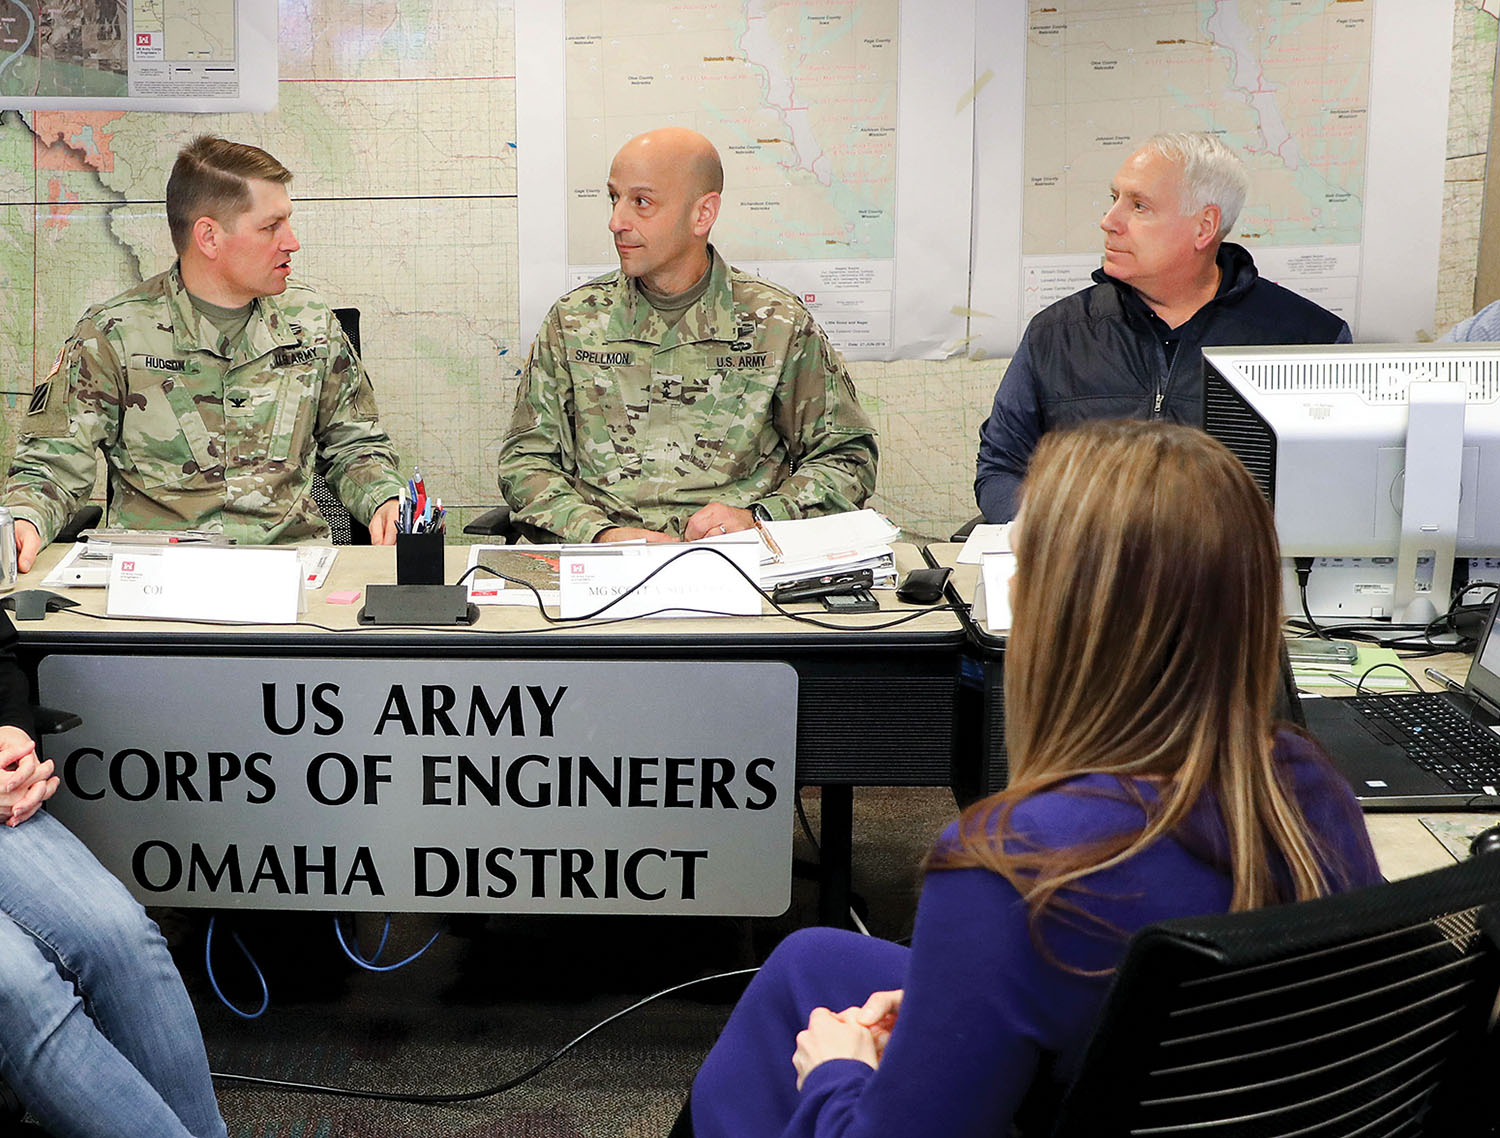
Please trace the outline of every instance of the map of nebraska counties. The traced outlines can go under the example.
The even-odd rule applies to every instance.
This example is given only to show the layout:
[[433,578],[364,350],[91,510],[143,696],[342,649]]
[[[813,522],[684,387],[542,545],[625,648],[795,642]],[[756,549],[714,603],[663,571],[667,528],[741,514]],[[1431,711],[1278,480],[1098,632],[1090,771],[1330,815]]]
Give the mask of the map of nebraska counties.
[[732,257],[744,260],[851,260],[894,257],[895,223],[898,0],[696,0],[686,3],[651,0],[568,0],[566,8],[568,259],[574,265],[613,263],[607,224],[609,206],[604,186],[612,153],[629,138],[654,127],[677,125],[699,130],[718,146],[725,168],[724,204],[715,234]]
[[160,33],[164,42],[165,60],[232,61],[235,57],[235,0],[133,0],[133,28],[136,33]]
[[123,0],[0,0],[0,95],[15,97],[113,97],[126,95],[127,74]]
[[1110,179],[1135,145],[1159,130],[1214,130],[1248,162],[1253,187],[1237,231],[1260,245],[1357,243],[1362,232],[1373,0],[1286,0],[1272,5],[1250,0],[1163,0],[1144,8],[1134,0],[1057,0],[1031,11],[1028,19],[1024,254],[1096,253]]

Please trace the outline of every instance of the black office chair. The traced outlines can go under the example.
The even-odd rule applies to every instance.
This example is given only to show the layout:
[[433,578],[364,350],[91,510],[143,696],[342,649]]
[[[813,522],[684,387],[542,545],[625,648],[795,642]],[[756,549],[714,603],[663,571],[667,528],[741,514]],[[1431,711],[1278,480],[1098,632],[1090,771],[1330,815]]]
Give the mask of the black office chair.
[[[1500,986],[1500,854],[1484,854],[1436,872],[1313,901],[1245,912],[1162,922],[1137,931],[1116,976],[1077,1078],[1059,1101],[1037,1093],[1028,1101],[1013,1133],[1029,1138],[1124,1138],[1128,1135],[1207,1135],[1211,1138],[1470,1138],[1497,1133],[1491,1084],[1500,1068],[1500,1038],[1492,1025]],[[685,1106],[668,1138],[692,1138],[689,1108]]]
[[1492,1021],[1500,985],[1500,856],[1481,855],[1451,868],[1320,900],[1250,912],[1165,922],[1143,929],[1133,938],[1082,1066],[1051,1125],[1027,1126],[1024,1133],[1063,1138],[1107,1138],[1114,1135],[1196,1133],[1228,1138],[1304,1135],[1319,1138],[1492,1134],[1499,1115],[1490,1090],[1500,1056]]
[[[344,504],[320,474],[315,473],[311,484],[311,494],[318,509],[329,526],[332,544],[337,545],[371,545],[369,528],[356,522]],[[357,356],[361,355],[360,316],[359,309],[352,307],[333,308],[334,315]]]
[[320,474],[315,473],[311,485],[311,494],[315,504],[329,526],[331,543],[335,545],[371,545],[369,528],[355,521],[347,508]]
[[966,542],[976,526],[986,522],[982,513],[971,518],[960,526],[948,539],[952,542]]

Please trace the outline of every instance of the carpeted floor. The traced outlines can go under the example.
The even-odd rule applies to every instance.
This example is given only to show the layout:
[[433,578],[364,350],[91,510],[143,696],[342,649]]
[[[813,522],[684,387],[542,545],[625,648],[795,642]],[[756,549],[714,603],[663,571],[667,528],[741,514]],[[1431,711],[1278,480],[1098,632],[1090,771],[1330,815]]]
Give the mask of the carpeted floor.
[[[599,1021],[647,994],[695,976],[757,964],[788,931],[815,921],[816,888],[797,880],[789,913],[776,919],[495,917],[458,920],[421,959],[394,973],[374,974],[350,966],[337,948],[329,915],[257,914],[232,919],[268,976],[273,1002],[263,1018],[246,1022],[226,1010],[211,990],[203,966],[203,920],[192,914],[165,921],[201,1018],[215,1071],[408,1093],[452,1094],[494,1086],[528,1068]],[[700,1059],[712,1044],[743,981],[723,983],[659,1001],[600,1031],[538,1076],[508,1093],[463,1103],[418,1106],[218,1084],[232,1138],[648,1138],[667,1134]],[[871,932],[896,939],[910,933],[921,855],[956,809],[946,790],[860,788],[855,795],[855,887],[868,905]],[[215,972],[227,995],[253,1010],[261,990],[227,937],[221,920],[214,947]],[[397,916],[382,960],[399,960],[419,948],[442,922],[423,916]],[[365,952],[373,951],[383,922],[367,915],[358,922]],[[810,860],[817,854],[799,833],[795,853]],[[817,792],[804,794],[816,828]]]

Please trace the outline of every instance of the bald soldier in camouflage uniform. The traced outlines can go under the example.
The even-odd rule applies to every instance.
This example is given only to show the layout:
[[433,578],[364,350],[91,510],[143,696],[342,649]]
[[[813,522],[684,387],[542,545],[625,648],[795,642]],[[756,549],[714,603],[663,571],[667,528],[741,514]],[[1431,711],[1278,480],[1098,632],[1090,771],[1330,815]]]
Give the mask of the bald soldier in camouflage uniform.
[[[242,159],[271,177],[241,176],[248,185],[250,203],[237,220],[232,207],[212,202],[188,222],[208,236],[191,233],[175,267],[86,312],[47,380],[34,392],[10,472],[4,500],[16,516],[22,572],[95,485],[95,450],[103,450],[111,483],[110,524],[134,529],[207,528],[251,544],[328,538],[328,528],[309,492],[315,461],[353,517],[370,525],[374,541],[389,541],[400,481],[390,440],[380,425],[369,380],[331,311],[308,287],[287,282],[291,252],[295,251],[284,184],[273,179],[280,164],[262,151],[217,139],[199,139],[179,156],[172,181],[186,162],[203,162],[217,171]],[[182,186],[168,183],[169,220],[181,204]],[[188,272],[202,282],[189,293]]]
[[500,485],[515,518],[572,541],[690,539],[748,528],[756,516],[781,519],[856,509],[874,489],[877,455],[875,436],[841,360],[801,302],[785,289],[730,267],[707,242],[723,180],[716,153],[701,134],[671,128],[641,136],[623,147],[611,168],[612,223],[622,268],[568,293],[550,311],[531,353],[500,460]]

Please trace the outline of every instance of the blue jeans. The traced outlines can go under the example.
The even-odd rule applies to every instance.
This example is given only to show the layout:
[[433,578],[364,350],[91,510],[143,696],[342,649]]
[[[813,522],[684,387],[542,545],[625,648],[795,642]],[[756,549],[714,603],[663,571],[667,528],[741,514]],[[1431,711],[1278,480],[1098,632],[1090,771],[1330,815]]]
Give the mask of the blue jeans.
[[126,890],[62,824],[42,810],[16,828],[0,826],[0,1074],[47,1129],[59,1138],[226,1138],[226,1128],[218,1110],[202,1039],[193,1009],[160,931]]

